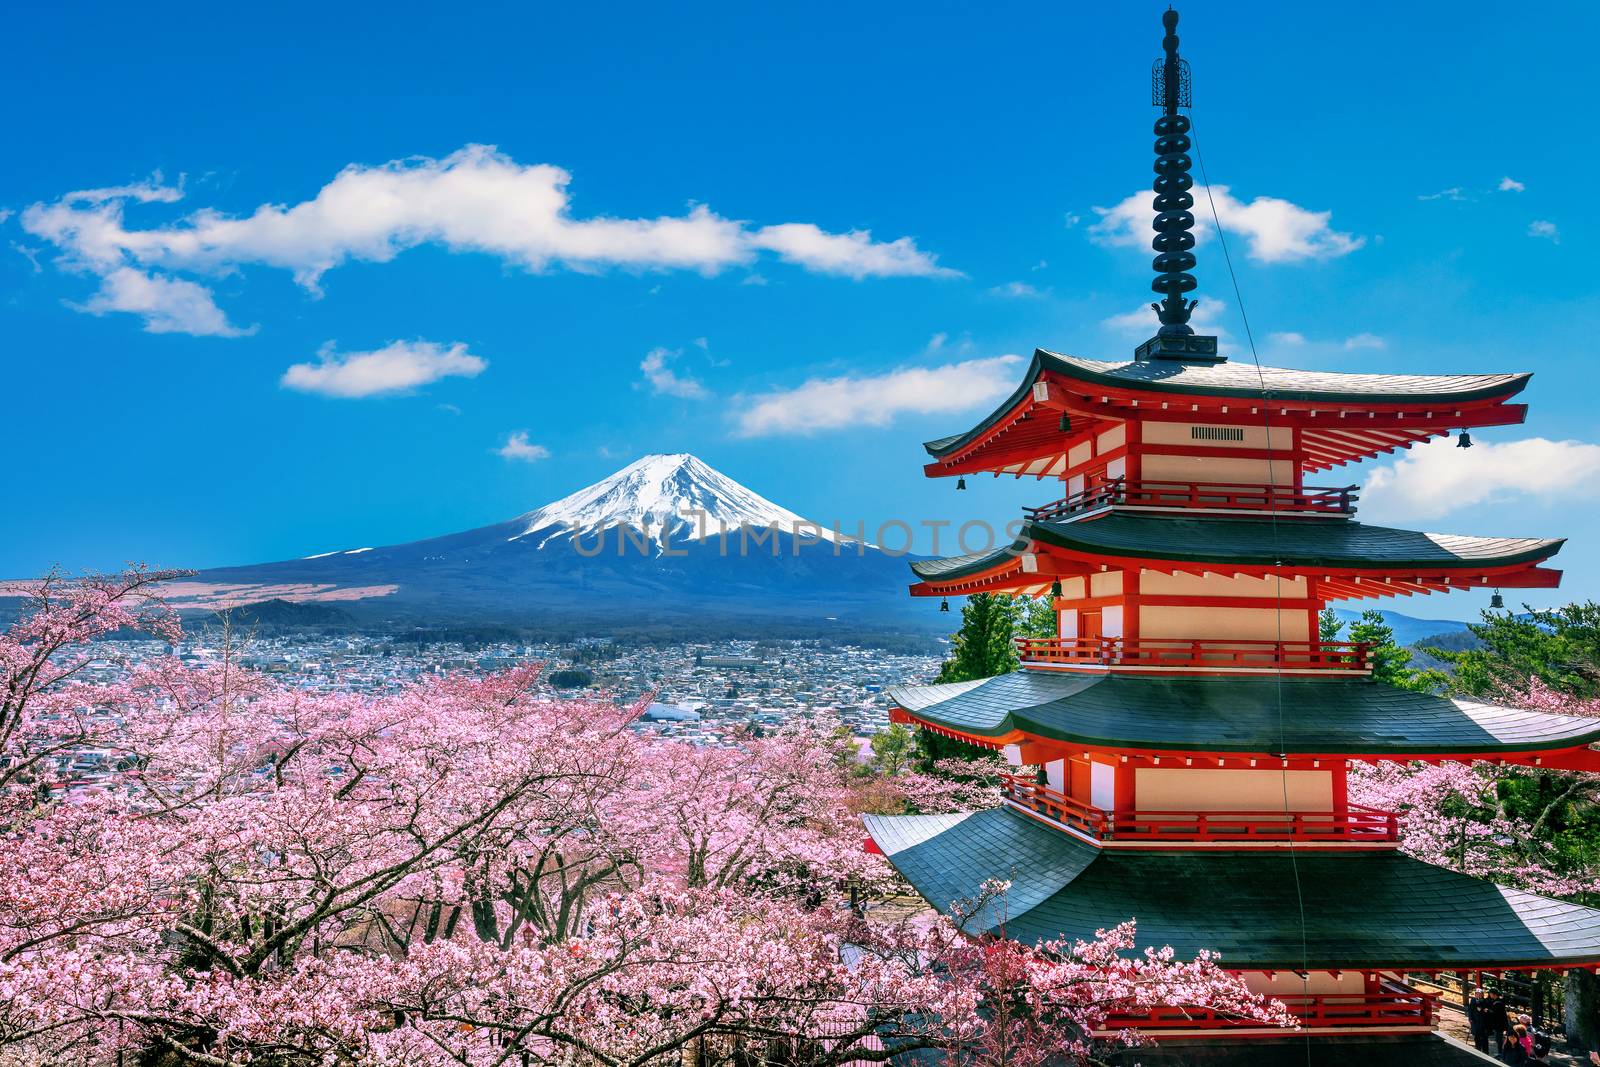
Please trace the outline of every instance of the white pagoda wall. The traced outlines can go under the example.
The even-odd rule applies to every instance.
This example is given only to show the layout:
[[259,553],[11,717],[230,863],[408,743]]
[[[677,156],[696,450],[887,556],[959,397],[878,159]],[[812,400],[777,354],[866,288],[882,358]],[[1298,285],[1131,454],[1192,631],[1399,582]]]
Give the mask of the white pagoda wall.
[[1231,428],[1243,430],[1242,440],[1195,439],[1192,432],[1201,424],[1158,422],[1144,422],[1139,427],[1140,479],[1145,482],[1164,481],[1257,485],[1264,484],[1295,485],[1296,465],[1294,458],[1270,459],[1241,456],[1195,456],[1162,451],[1163,446],[1181,449],[1199,446],[1220,450],[1236,449],[1242,452],[1276,451],[1291,452],[1294,447],[1294,430],[1289,427],[1246,426]]
[[1262,972],[1242,972],[1246,986],[1254,993],[1276,996],[1307,994],[1312,995],[1341,995],[1362,996],[1365,991],[1365,977],[1360,971],[1341,971],[1336,975],[1326,971],[1311,971],[1303,980],[1300,975],[1290,971],[1269,974]]
[[1276,596],[1285,599],[1305,599],[1308,595],[1308,583],[1304,577],[1266,577],[1234,576],[1212,573],[1202,575],[1183,573],[1172,574],[1144,569],[1138,577],[1141,596],[1190,596],[1263,598]]
[[1140,607],[1138,637],[1146,639],[1175,638],[1218,640],[1310,641],[1310,616],[1303,606],[1279,611],[1271,608],[1179,607],[1146,604]]
[[1333,789],[1333,772],[1329,770],[1305,770],[1160,767],[1139,767],[1134,770],[1135,811],[1305,811],[1328,812],[1334,810]]

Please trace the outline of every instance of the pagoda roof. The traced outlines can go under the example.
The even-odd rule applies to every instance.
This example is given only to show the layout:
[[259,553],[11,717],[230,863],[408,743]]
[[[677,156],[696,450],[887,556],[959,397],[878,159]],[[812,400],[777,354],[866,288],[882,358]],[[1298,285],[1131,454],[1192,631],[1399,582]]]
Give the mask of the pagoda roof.
[[1193,518],[1114,513],[1080,522],[1035,522],[1029,532],[1044,543],[1095,554],[1203,562],[1220,561],[1270,566],[1387,567],[1451,568],[1538,562],[1558,552],[1565,539],[1483,537],[1423,532],[1369,525],[1345,519]]
[[990,901],[971,918],[968,930],[998,931],[1019,942],[1084,938],[1133,918],[1140,945],[1171,946],[1179,958],[1191,958],[1208,949],[1220,954],[1222,966],[1237,970],[1292,970],[1435,969],[1566,966],[1600,962],[1600,911],[1497,885],[1413,859],[1397,851],[1133,851],[1103,850],[1003,806],[970,814],[863,817],[869,834],[888,860],[939,912],[976,897],[990,879],[1011,882],[1003,901]]
[[1488,569],[1531,566],[1557,553],[1565,539],[1482,537],[1422,532],[1368,525],[1345,519],[1303,518],[1298,519],[1186,517],[1116,512],[1073,522],[1028,521],[1013,544],[990,552],[914,561],[910,565],[915,575],[926,582],[946,583],[1007,568],[1039,543],[1094,563],[1127,559],[1209,564],[1218,567],[1316,569],[1438,574],[1457,570],[1476,574]]
[[1262,400],[1265,392],[1271,400],[1358,404],[1400,404],[1459,403],[1511,397],[1524,389],[1532,374],[1429,375],[1350,373],[1256,366],[1252,363],[1173,361],[1099,361],[1037,349],[1021,384],[991,414],[968,431],[926,442],[924,448],[937,459],[971,442],[1028,398],[1034,383],[1047,373],[1089,384],[1151,393],[1224,397]]
[[889,699],[917,719],[964,735],[1008,742],[1020,734],[1090,748],[1185,752],[1198,751],[1382,756],[1524,752],[1563,750],[1600,742],[1600,719],[1508,708],[1402,689],[1359,677],[1245,676],[1231,678],[1021,670],[978,681],[889,688]]
[[[1527,387],[1527,373],[1463,375],[1363,374],[1262,367],[1249,363],[1166,360],[1107,362],[1039,350],[1035,353],[1018,387],[970,430],[925,442],[932,461],[924,467],[930,477],[985,471],[1053,477],[1066,466],[1069,447],[1120,422],[1150,420],[1199,420],[1239,425],[1274,423],[1301,426],[1302,469],[1320,470],[1405,447],[1461,428],[1522,423],[1527,407],[1506,402]],[[1072,413],[1072,432],[1057,431],[1056,414]]]

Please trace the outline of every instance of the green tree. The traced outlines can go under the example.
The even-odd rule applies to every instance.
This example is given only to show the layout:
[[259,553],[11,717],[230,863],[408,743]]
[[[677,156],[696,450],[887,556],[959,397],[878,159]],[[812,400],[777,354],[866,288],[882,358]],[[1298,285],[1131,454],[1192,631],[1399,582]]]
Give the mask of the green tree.
[[[1412,652],[1395,641],[1392,627],[1387,624],[1378,610],[1368,608],[1349,627],[1345,640],[1367,644],[1374,681],[1412,690],[1433,691],[1441,688],[1449,680],[1441,671],[1411,669]],[[1337,641],[1346,628],[1332,610],[1326,610],[1319,616],[1319,638],[1324,641]]]
[[935,681],[941,683],[974,680],[1004,674],[1016,669],[1019,663],[1014,642],[1020,610],[1019,602],[1011,596],[979,593],[969,597],[962,609],[962,626],[952,637],[950,657],[943,663]]
[[[1020,666],[1014,642],[1024,615],[1024,602],[1010,596],[979,593],[969,597],[962,609],[962,626],[951,638],[951,652],[934,680],[938,683],[976,680],[1011,672]],[[927,730],[917,730],[916,735],[920,769],[933,774],[936,762],[946,759],[979,759],[990,755],[989,751],[966,742]]]
[[891,776],[899,775],[911,769],[918,756],[918,740],[913,731],[903,724],[894,724],[873,736],[870,766],[880,774]]
[[1522,690],[1535,679],[1554,689],[1583,698],[1600,697],[1600,605],[1592,600],[1547,610],[1526,610],[1522,613],[1483,611],[1482,622],[1468,626],[1482,647],[1465,651],[1427,650],[1455,667],[1450,688],[1462,694],[1476,696],[1495,696],[1507,689]]
[[1048,595],[1029,599],[1021,603],[1016,629],[1016,636],[1034,638],[1056,638],[1059,634],[1059,617],[1054,605],[1054,598]]

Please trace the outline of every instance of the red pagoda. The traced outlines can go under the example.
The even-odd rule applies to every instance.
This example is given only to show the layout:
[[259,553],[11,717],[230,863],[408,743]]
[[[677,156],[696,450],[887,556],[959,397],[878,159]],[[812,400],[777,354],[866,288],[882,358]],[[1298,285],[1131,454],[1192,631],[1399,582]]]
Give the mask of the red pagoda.
[[[1446,535],[1372,526],[1355,521],[1357,487],[1307,485],[1306,476],[1452,433],[1523,422],[1526,374],[1399,375],[1310,372],[1231,362],[1188,324],[1195,289],[1187,68],[1177,54],[1176,12],[1166,12],[1165,57],[1156,63],[1154,230],[1158,331],[1129,361],[1105,362],[1038,350],[1014,394],[969,431],[926,443],[928,476],[1007,475],[1059,480],[1061,499],[1026,510],[1016,542],[996,551],[914,563],[913,595],[943,599],[977,592],[1050,597],[1060,621],[1057,638],[1019,640],[1021,670],[984,680],[892,689],[892,719],[997,751],[1038,773],[1007,779],[1000,807],[961,815],[866,817],[871,842],[934,908],[947,911],[992,879],[1009,880],[1004,933],[1021,941],[1084,937],[1134,917],[1141,943],[1172,946],[1181,956],[1212,948],[1256,990],[1282,998],[1305,1027],[1293,1037],[1228,1018],[1176,1011],[1114,1021],[1162,1039],[1145,1062],[1451,1064],[1474,1055],[1434,1037],[1436,1002],[1404,981],[1406,973],[1526,971],[1600,966],[1600,911],[1506,888],[1410,858],[1398,851],[1399,816],[1350,802],[1346,774],[1357,761],[1478,761],[1600,771],[1600,722],[1398,689],[1375,681],[1366,646],[1319,639],[1319,614],[1333,603],[1458,589],[1554,588],[1561,573],[1546,566],[1561,540]],[[999,914],[978,914],[979,928],[997,929]]]

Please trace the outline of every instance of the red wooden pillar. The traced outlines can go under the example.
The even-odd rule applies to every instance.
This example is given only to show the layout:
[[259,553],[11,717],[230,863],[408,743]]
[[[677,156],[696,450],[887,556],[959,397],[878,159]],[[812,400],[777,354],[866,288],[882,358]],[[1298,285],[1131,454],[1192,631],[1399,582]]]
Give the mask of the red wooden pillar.
[[1114,764],[1114,808],[1119,813],[1130,813],[1135,810],[1136,796],[1134,766],[1133,761],[1123,762],[1119,761]]

